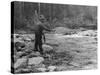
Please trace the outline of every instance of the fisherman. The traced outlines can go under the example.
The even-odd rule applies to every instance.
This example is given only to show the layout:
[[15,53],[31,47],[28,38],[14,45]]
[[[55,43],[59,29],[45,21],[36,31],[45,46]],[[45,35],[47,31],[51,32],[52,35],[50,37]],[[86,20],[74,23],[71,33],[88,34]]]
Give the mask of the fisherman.
[[48,32],[53,31],[53,30],[47,28],[47,25],[45,17],[42,15],[41,14],[39,18],[40,22],[41,23],[38,23],[35,27],[35,44],[34,48],[35,46],[34,51],[39,51],[42,56],[43,54],[43,50],[42,46],[43,42],[42,44],[42,39],[44,36],[44,42],[45,40],[45,36],[43,31],[45,30],[46,31],[50,31]]

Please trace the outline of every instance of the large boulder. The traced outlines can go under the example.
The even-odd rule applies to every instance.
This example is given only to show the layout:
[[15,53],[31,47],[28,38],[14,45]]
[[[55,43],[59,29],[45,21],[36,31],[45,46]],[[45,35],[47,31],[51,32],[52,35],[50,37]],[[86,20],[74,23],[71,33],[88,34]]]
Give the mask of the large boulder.
[[34,58],[29,58],[28,63],[28,65],[37,65],[43,62],[44,60],[44,58],[42,57],[32,57]]
[[17,60],[14,65],[14,68],[17,68],[23,65],[25,65],[26,61],[27,63],[27,58],[25,57],[18,59]]

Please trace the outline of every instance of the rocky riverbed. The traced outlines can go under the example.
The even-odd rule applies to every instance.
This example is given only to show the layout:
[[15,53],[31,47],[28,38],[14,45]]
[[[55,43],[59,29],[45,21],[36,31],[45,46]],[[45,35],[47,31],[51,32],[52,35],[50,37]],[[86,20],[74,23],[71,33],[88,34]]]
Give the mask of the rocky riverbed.
[[96,69],[97,67],[97,34],[96,30],[94,33],[91,29],[91,31],[84,31],[82,35],[82,32],[81,32],[74,34],[70,35],[52,34],[46,34],[46,43],[43,43],[44,54],[43,56],[38,52],[34,52],[34,34],[14,34],[14,42],[13,40],[14,46],[14,56],[13,54],[14,60],[14,66],[13,66],[15,73],[23,73],[40,72],[45,72],[58,71],[75,70],[81,70],[92,69]]

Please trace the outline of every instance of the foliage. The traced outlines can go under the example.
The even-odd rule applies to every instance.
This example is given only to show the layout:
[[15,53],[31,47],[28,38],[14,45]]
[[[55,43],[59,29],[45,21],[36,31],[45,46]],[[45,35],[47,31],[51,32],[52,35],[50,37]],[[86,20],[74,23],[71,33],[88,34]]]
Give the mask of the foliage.
[[79,28],[81,26],[92,26],[90,25],[95,26],[97,26],[97,7],[95,6],[86,6],[74,5],[56,4],[40,3],[23,2],[14,2],[14,24],[15,30],[23,30],[27,31],[28,27],[30,27],[34,26],[34,21],[35,11],[37,11],[39,16],[41,14],[45,16],[47,20],[52,26],[52,28],[60,26],[62,26],[71,28],[75,29],[73,28]]

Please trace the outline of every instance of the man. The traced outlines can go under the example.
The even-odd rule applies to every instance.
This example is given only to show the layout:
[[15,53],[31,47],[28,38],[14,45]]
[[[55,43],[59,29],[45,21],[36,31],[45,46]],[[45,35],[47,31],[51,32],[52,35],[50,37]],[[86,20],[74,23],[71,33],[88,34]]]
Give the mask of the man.
[[43,32],[44,30],[47,31],[53,31],[49,29],[46,27],[46,24],[48,23],[45,22],[46,20],[44,16],[42,14],[39,19],[40,19],[41,23],[39,23],[36,25],[35,26],[35,49],[34,47],[35,51],[38,51],[43,55],[42,40],[42,37],[44,37],[44,42],[45,40],[45,36]]

